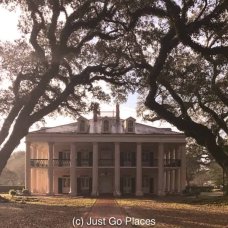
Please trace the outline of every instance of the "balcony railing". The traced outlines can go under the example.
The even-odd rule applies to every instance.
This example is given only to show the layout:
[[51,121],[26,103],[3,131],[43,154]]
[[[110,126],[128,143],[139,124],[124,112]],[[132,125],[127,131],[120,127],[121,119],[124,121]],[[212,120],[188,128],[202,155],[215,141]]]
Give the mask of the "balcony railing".
[[122,160],[124,161],[120,161],[120,166],[123,167],[135,167],[136,165],[136,161],[134,160],[129,160],[131,161]]
[[48,166],[48,159],[31,159],[30,162],[31,167],[37,168],[35,167],[40,168],[47,168]]
[[151,159],[153,160],[143,161],[142,162],[142,167],[157,167],[158,165],[158,159]]
[[53,166],[56,167],[69,167],[70,165],[70,159],[53,159]]
[[92,160],[90,159],[80,159],[76,160],[77,167],[92,167]]
[[100,167],[101,166],[113,166],[114,164],[114,160],[112,159],[99,159],[98,163]]
[[164,166],[167,167],[180,167],[181,165],[181,160],[179,159],[164,159]]

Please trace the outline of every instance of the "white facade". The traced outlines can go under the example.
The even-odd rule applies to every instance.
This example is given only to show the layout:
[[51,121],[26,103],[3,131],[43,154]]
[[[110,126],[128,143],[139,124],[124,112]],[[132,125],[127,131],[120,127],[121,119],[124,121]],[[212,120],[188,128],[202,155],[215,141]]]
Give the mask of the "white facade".
[[158,195],[173,194],[178,194],[185,188],[186,178],[185,143],[185,136],[181,133],[174,132],[169,129],[156,128],[137,123],[134,118],[130,118],[122,120],[117,117],[97,116],[90,120],[80,117],[76,123],[51,128],[47,128],[34,132],[29,133],[26,139],[27,143],[26,160],[26,186],[32,193],[49,194],[55,194],[88,195],[96,196],[104,194],[112,194],[115,196],[125,195],[129,194],[138,196],[154,194]]

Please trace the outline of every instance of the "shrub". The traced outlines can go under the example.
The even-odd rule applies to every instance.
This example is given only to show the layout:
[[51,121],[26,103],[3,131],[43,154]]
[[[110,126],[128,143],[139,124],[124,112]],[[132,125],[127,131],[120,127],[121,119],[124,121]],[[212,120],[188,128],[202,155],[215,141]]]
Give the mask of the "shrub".
[[15,196],[16,194],[16,190],[12,189],[10,190],[9,191],[9,195],[11,195],[11,197]]
[[200,190],[202,190],[201,187],[195,186],[188,186],[184,189],[186,190],[183,190],[183,194],[187,195],[188,196],[194,196],[198,197],[202,191]]

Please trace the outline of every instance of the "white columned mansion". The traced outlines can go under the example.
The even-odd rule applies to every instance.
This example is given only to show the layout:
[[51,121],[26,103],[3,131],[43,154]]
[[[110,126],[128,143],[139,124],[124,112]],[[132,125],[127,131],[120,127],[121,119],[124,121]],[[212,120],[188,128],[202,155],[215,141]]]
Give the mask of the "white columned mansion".
[[99,115],[95,109],[93,119],[87,119],[81,116],[75,123],[49,128],[42,128],[37,131],[29,133],[26,138],[27,149],[26,154],[26,186],[32,193],[43,194],[69,194],[73,196],[88,195],[96,196],[106,194],[113,194],[114,196],[129,195],[143,196],[144,195],[155,195],[178,194],[185,188],[186,181],[185,138],[184,134],[175,132],[167,128],[157,128],[138,123],[134,118],[120,119],[119,111],[119,107],[117,104],[115,113],[111,116],[107,114]]

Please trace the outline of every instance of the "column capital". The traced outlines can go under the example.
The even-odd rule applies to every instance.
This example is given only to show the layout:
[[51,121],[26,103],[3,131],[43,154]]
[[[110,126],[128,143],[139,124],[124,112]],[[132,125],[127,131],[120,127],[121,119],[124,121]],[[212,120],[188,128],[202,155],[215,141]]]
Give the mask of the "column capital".
[[48,142],[48,146],[54,146],[54,142]]
[[32,144],[32,142],[30,141],[25,141],[26,147],[27,148],[31,146]]
[[137,142],[137,144],[136,142],[137,146],[142,146],[142,142]]

